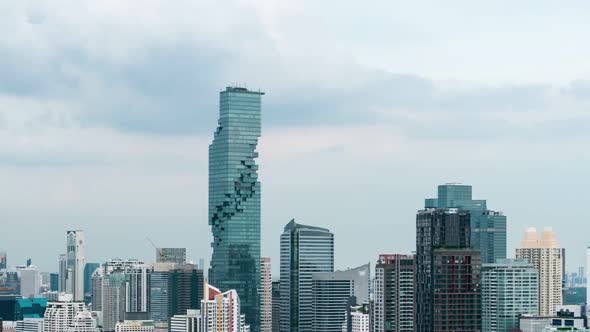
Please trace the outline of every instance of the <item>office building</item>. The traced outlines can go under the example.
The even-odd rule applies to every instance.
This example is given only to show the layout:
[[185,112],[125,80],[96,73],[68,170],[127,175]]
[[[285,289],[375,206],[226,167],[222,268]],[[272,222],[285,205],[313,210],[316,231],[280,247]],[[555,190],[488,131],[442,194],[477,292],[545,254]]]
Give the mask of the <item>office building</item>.
[[92,291],[92,276],[95,271],[100,267],[100,263],[86,263],[84,269],[84,293],[86,302],[88,302],[91,297]]
[[200,310],[188,310],[186,314],[182,315],[177,315],[173,316],[170,320],[170,332],[202,332],[202,318]]
[[177,267],[177,268],[171,271],[170,282],[171,286],[170,290],[171,294],[170,311],[172,315],[183,314],[192,309],[200,309],[200,301],[203,297],[203,288],[204,282],[203,271],[193,264],[186,264]]
[[545,228],[542,233],[541,239],[538,239],[536,228],[528,228],[519,248],[516,249],[516,257],[527,259],[539,272],[539,315],[544,316],[553,315],[556,307],[563,304],[562,292],[563,288],[563,251],[560,247],[554,233],[551,228]]
[[169,263],[182,264],[186,264],[186,248],[156,248],[156,262],[161,263]]
[[155,327],[154,322],[149,320],[128,320],[121,322],[117,322],[115,329],[115,332],[155,332]]
[[417,230],[416,251],[416,257],[415,326],[416,332],[447,331],[481,331],[481,295],[480,291],[481,263],[479,251],[471,249],[470,215],[468,211],[451,208],[449,209],[429,209],[418,211],[416,219]]
[[334,236],[328,229],[298,224],[292,219],[285,227],[280,239],[280,295],[281,301],[280,308],[281,312],[280,317],[280,332],[307,332],[312,331],[313,315],[312,307],[313,303],[312,284],[312,274],[318,272],[334,272]]
[[3,270],[7,269],[8,265],[7,264],[7,253],[3,251],[0,251],[0,270]]
[[262,92],[256,92],[237,87],[227,87],[220,95],[220,108],[218,126],[212,143],[209,147],[209,213],[208,218],[213,237],[212,246],[213,250],[209,273],[209,281],[224,291],[234,288],[240,296],[242,309],[254,332],[259,332],[259,302],[258,293],[260,278],[260,207],[261,191],[258,179],[258,166],[255,161],[258,156],[256,149],[261,132],[261,100]]
[[58,292],[66,292],[66,288],[67,268],[67,259],[66,254],[60,254],[58,260],[58,265],[59,269],[58,276],[59,274]]
[[67,332],[100,332],[100,329],[98,328],[97,319],[93,313],[89,311],[81,311],[76,314],[73,320],[70,328]]
[[32,318],[36,319],[39,318],[43,318],[48,304],[48,298],[37,297],[39,298],[22,298],[16,300],[16,305],[15,314],[16,320],[22,320],[28,318]]
[[103,324],[103,331],[108,332],[115,331],[115,327],[116,323],[125,319],[126,306],[126,291],[127,289],[126,276],[124,272],[120,270],[116,270],[102,276],[101,304],[101,308]]
[[280,292],[280,281],[273,281],[272,284],[272,316],[271,314],[272,320],[272,332],[280,332],[280,307],[281,303]]
[[171,298],[172,293],[171,284],[171,273],[170,271],[174,269],[175,263],[156,263],[153,268],[153,272],[149,275],[150,279],[150,319],[157,323],[167,323],[169,318],[172,317]]
[[493,264],[483,264],[482,269],[482,332],[509,332],[519,327],[519,317],[522,315],[539,315],[539,309],[538,294],[539,286],[538,273],[534,266],[525,259],[502,259]]
[[16,324],[16,332],[43,332],[43,318],[26,318],[22,320],[20,320],[15,322]]
[[342,332],[368,332],[375,331],[370,328],[370,315],[369,304],[366,303],[362,305],[354,305],[350,306],[345,317],[344,323],[342,327]]
[[241,301],[238,294],[235,290],[230,290],[222,293],[220,290],[208,284],[205,285],[204,297],[201,303],[201,311],[202,316],[203,332],[229,331],[240,332],[250,332],[250,327],[246,324],[245,317],[241,312],[240,305]]
[[85,238],[84,231],[80,230],[73,231],[68,231],[66,235],[67,240],[66,261],[66,293],[72,294],[75,301],[84,301],[84,278],[85,256]]
[[50,273],[49,277],[50,279],[49,287],[49,291],[56,292],[58,292],[59,288],[59,274],[57,273]]
[[21,295],[26,298],[38,296],[40,294],[41,282],[41,278],[40,273],[38,269],[35,265],[26,266],[18,267],[18,272],[20,276],[20,285]]
[[13,294],[0,294],[0,319],[3,319],[5,321],[14,321],[18,320],[16,309],[18,299],[23,298],[18,294]]
[[71,294],[61,294],[58,302],[49,302],[44,316],[43,329],[44,332],[61,332],[68,331],[74,320],[78,312],[87,311],[84,302],[74,302]]
[[312,273],[312,332],[341,332],[347,311],[350,305],[350,299],[353,298],[359,303],[368,303],[369,299],[370,277],[370,265],[368,264],[356,268],[343,271]]
[[438,198],[425,200],[425,208],[445,209],[454,208],[470,212],[471,244],[474,249],[480,250],[481,254],[481,259],[483,263],[493,263],[498,259],[502,259],[507,257],[507,242],[506,238],[507,234],[507,224],[506,217],[500,212],[488,210],[486,200],[472,200],[472,186],[453,183],[438,186]]
[[261,278],[260,285],[260,316],[261,314],[260,323],[260,332],[272,332],[272,290],[271,267],[271,259],[268,257],[261,257],[261,267],[260,274]]
[[415,275],[416,270],[415,263],[415,259],[413,255],[406,255],[395,254],[391,255],[380,255],[375,269],[374,292],[374,314],[373,323],[375,332],[414,332],[414,297]]
[[125,311],[128,313],[149,313],[150,311],[149,305],[150,301],[149,297],[150,293],[149,276],[151,273],[152,269],[140,262],[131,266],[124,271],[126,278],[126,290]]

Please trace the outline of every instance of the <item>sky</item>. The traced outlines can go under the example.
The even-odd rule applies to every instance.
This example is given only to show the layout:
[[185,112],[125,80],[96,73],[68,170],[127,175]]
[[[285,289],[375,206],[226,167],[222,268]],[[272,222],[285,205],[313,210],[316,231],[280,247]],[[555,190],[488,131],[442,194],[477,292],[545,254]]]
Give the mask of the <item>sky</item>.
[[189,260],[209,259],[211,237],[207,221],[207,150],[217,123],[219,92],[228,84],[263,90],[263,133],[258,146],[262,192],[262,255],[272,257],[274,273],[278,272],[279,235],[290,220],[328,228],[335,233],[335,266],[340,269],[375,261],[380,253],[408,253],[415,249],[415,212],[423,207],[424,198],[435,196],[437,184],[459,182],[473,185],[474,199],[488,199],[488,207],[508,215],[508,254],[512,256],[526,228],[552,226],[567,252],[569,270],[581,265],[588,239],[590,167],[590,45],[588,40],[590,1],[576,0],[567,3],[539,0],[449,1],[218,0],[155,0],[133,1],[26,0],[0,2],[0,128],[0,251],[7,251],[10,265],[23,264],[28,257],[44,271],[57,271],[57,256],[65,251],[65,230],[84,229],[87,237],[87,262],[101,262],[113,257],[154,260],[155,251],[146,237],[163,247],[187,247]]

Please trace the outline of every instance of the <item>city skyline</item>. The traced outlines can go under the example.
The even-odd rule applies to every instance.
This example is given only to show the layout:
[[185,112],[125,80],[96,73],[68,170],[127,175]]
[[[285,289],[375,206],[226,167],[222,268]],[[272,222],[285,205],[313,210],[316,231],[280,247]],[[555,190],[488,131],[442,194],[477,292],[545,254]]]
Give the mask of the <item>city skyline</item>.
[[[82,228],[86,233],[86,260],[96,263],[121,256],[151,261],[153,250],[144,238],[150,236],[162,247],[187,247],[189,260],[210,259],[210,234],[207,222],[207,149],[217,114],[216,93],[233,82],[265,91],[264,130],[259,147],[264,193],[262,200],[262,254],[278,262],[279,234],[291,218],[332,230],[337,236],[335,266],[340,269],[357,266],[381,253],[411,253],[413,238],[395,230],[414,233],[413,213],[422,206],[422,198],[435,196],[435,185],[457,181],[474,186],[474,198],[484,198],[508,216],[508,254],[511,258],[525,228],[553,226],[567,251],[569,271],[583,265],[586,245],[576,221],[590,218],[590,212],[584,209],[590,157],[584,144],[588,139],[588,68],[585,62],[590,49],[576,42],[588,25],[577,10],[559,8],[547,3],[524,2],[538,10],[525,14],[521,3],[515,12],[506,16],[502,4],[464,4],[454,13],[432,2],[430,9],[417,4],[400,5],[377,2],[374,7],[347,4],[342,8],[343,21],[327,14],[325,25],[304,13],[328,13],[328,7],[305,2],[282,5],[268,2],[172,6],[159,1],[161,20],[155,20],[153,9],[106,1],[96,5],[63,7],[59,1],[54,4],[0,3],[0,24],[7,29],[16,27],[14,35],[2,41],[0,92],[0,180],[5,184],[0,199],[6,233],[1,250],[7,252],[9,265],[24,264],[28,257],[43,271],[57,272],[57,256],[63,252],[63,231]],[[344,244],[354,241],[359,223],[378,230],[360,249],[348,250]],[[186,15],[203,15],[223,21],[230,9],[241,8],[233,27]],[[423,29],[402,19],[406,13],[418,21],[430,20],[437,29]],[[145,31],[118,23],[132,11]],[[452,17],[477,17],[474,30],[452,22]],[[549,33],[547,13],[567,22]],[[351,32],[347,22],[357,20],[368,23]],[[307,29],[294,29],[303,17],[311,21]],[[43,248],[29,253],[32,243],[48,243]],[[67,40],[60,31],[81,31]],[[489,18],[496,16],[503,18],[502,28]],[[104,29],[97,31],[92,23],[101,20]],[[547,32],[542,42],[536,38],[539,30]],[[390,13],[394,19],[385,18],[376,12]]]

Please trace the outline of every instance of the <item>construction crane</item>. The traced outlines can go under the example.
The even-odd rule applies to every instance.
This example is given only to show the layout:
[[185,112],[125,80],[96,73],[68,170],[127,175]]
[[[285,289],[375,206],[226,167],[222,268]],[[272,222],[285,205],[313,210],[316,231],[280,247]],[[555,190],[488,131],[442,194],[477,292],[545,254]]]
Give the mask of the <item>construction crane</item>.
[[159,258],[159,261],[165,261],[165,256],[162,250],[162,248],[157,247],[155,243],[148,237],[146,237],[146,239],[156,250],[157,254]]

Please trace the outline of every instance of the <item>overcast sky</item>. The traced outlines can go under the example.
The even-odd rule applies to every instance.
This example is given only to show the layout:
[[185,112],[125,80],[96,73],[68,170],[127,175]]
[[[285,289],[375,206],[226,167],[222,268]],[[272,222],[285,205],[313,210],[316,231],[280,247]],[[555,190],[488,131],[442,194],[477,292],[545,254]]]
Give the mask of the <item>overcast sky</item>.
[[415,214],[425,198],[435,196],[437,184],[448,182],[472,183],[475,199],[488,199],[488,207],[508,215],[510,256],[528,226],[552,226],[566,250],[570,269],[583,263],[584,248],[589,245],[590,127],[590,2],[583,0],[563,2],[531,0],[456,1],[208,0],[81,1],[77,0],[26,1],[0,1],[0,239],[0,250],[8,251],[9,265],[22,264],[28,256],[45,271],[57,271],[57,256],[65,250],[65,231],[73,228],[87,231],[87,261],[103,261],[111,257],[155,259],[148,237],[161,246],[187,247],[189,259],[210,258],[210,233],[207,221],[207,149],[217,124],[219,90],[234,83],[267,92],[263,99],[263,135],[259,144],[262,191],[263,255],[271,256],[277,272],[280,233],[288,220],[330,228],[335,233],[337,269],[373,262],[379,253],[407,253],[415,249]]

